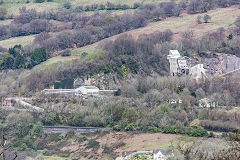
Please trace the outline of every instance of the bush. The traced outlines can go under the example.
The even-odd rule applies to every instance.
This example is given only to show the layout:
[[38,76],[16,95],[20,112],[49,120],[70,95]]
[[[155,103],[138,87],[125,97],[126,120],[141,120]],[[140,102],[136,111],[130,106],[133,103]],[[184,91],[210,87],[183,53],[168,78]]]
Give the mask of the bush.
[[67,9],[70,9],[71,7],[71,3],[69,2],[67,2],[63,4],[63,7]]
[[61,140],[61,135],[60,137],[61,133],[50,133],[49,139],[50,141],[54,141],[57,142]]
[[67,138],[73,138],[75,135],[75,131],[73,130],[71,130],[67,132],[65,138],[69,139]]
[[208,14],[205,14],[203,18],[204,22],[204,23],[208,23],[211,18]]
[[66,158],[70,156],[71,152],[67,150],[63,151],[61,151],[56,154],[61,157],[66,157]]
[[83,52],[82,55],[84,57],[85,57],[89,54],[87,52]]
[[202,127],[192,128],[193,127],[188,127],[187,130],[187,134],[191,136],[197,137],[201,137],[206,136],[208,135],[207,131]]
[[125,128],[125,131],[134,131],[135,130],[134,125],[134,123],[128,123]]
[[68,49],[66,49],[59,54],[64,57],[69,56],[71,56],[71,51]]
[[154,126],[149,126],[148,128],[148,132],[149,131],[156,133],[160,131],[160,129]]
[[115,125],[113,128],[114,131],[121,131],[121,127],[119,125]]
[[98,150],[100,146],[99,142],[93,139],[91,139],[88,143],[86,148],[93,148],[94,150]]
[[83,7],[84,6],[78,6],[75,8],[75,12],[82,12],[84,10]]
[[76,139],[78,143],[81,143],[87,140],[86,136],[77,136]]
[[200,24],[202,23],[201,20],[202,17],[199,15],[197,18],[197,23]]
[[134,3],[133,6],[134,9],[136,9],[140,7],[142,5],[139,3]]
[[214,137],[214,135],[212,131],[210,131],[210,134],[209,132],[208,137]]
[[45,2],[45,0],[34,0],[35,3],[41,3]]
[[169,125],[170,126],[168,126],[163,129],[163,133],[166,133],[175,134],[175,128],[174,127]]

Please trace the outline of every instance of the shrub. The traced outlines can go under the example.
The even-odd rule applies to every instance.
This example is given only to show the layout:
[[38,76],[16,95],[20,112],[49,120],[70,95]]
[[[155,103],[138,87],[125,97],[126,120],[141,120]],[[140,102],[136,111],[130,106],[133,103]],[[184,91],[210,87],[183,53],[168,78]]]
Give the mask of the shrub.
[[114,131],[121,131],[121,127],[119,125],[115,125],[113,128]]
[[193,127],[188,127],[187,130],[187,134],[191,136],[197,137],[201,137],[206,136],[208,135],[207,131],[202,127],[192,128]]
[[61,135],[60,137],[61,133],[50,133],[49,140],[51,141],[55,141],[56,142],[61,140]]
[[84,10],[83,7],[84,6],[78,6],[75,8],[75,12],[82,12]]
[[199,15],[197,18],[197,23],[200,24],[202,23],[201,20],[202,17]]
[[45,0],[34,0],[35,3],[41,3],[45,2]]
[[89,54],[87,52],[83,52],[82,55],[84,57],[85,57]]
[[160,131],[160,129],[154,126],[149,126],[148,128],[148,132],[149,131],[156,133]]
[[104,4],[100,4],[99,6],[99,10],[105,10],[106,6]]
[[65,137],[68,139],[69,138],[73,138],[75,135],[75,131],[73,130],[71,130],[67,132]]
[[128,123],[125,128],[125,131],[134,131],[135,130],[134,125],[134,123]]
[[64,57],[69,56],[71,56],[71,51],[68,49],[63,50],[60,54],[60,55]]
[[81,143],[87,140],[86,136],[77,136],[76,139],[78,142],[79,143]]
[[204,23],[208,23],[211,18],[208,14],[205,14],[203,18],[204,22]]
[[67,9],[70,9],[71,7],[71,3],[69,2],[67,2],[63,4],[63,7]]
[[100,146],[99,142],[93,139],[91,139],[88,143],[86,148],[93,148],[94,150],[98,150]]
[[63,151],[61,151],[56,154],[61,157],[66,157],[66,158],[70,156],[71,152],[67,150]]
[[227,37],[229,41],[230,40],[233,38],[233,34],[229,34]]
[[163,133],[166,133],[175,134],[175,128],[174,127],[169,125],[170,126],[166,126],[163,130]]
[[134,9],[136,9],[140,7],[142,5],[139,3],[134,3],[133,6]]
[[212,131],[210,131],[210,134],[209,132],[208,137],[214,137],[214,135]]

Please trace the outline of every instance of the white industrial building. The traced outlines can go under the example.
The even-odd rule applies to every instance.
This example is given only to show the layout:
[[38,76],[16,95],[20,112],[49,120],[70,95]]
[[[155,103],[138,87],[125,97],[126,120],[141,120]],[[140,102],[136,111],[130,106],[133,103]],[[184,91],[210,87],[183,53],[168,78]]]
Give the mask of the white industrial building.
[[74,89],[44,89],[42,92],[46,94],[55,94],[70,95],[97,95],[99,94],[99,88],[98,88],[94,86],[81,86],[81,87]]
[[75,94],[78,95],[82,94],[83,95],[98,95],[99,93],[99,88],[95,86],[82,86],[76,89],[75,90]]
[[191,79],[198,81],[200,80],[204,80],[206,77],[206,71],[208,70],[204,69],[204,68],[203,64],[198,64],[192,67],[190,67],[190,59],[187,57],[182,57],[178,51],[179,50],[170,50],[168,55],[167,58],[169,60],[170,66],[170,75],[174,76],[179,75],[189,75]]
[[178,51],[179,50],[170,50],[168,55],[167,58],[169,60],[170,66],[170,74],[173,76],[183,74],[187,74],[189,70],[188,62],[188,58],[186,57],[182,57]]
[[206,73],[206,68],[205,70],[203,64],[198,64],[194,66],[189,69],[189,74],[191,78],[197,81],[202,80],[200,79],[205,79]]

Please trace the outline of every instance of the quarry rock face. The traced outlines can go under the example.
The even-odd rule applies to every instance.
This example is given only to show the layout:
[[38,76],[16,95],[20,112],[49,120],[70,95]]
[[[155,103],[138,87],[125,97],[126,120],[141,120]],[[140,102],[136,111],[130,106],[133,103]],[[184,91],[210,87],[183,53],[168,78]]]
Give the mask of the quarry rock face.
[[120,82],[116,75],[112,74],[108,74],[104,75],[99,74],[93,77],[77,78],[74,82],[74,88],[77,88],[83,85],[92,85],[96,86],[100,89],[118,89],[120,85]]
[[230,56],[226,55],[222,55],[221,57],[222,59],[221,63],[222,61],[222,69],[223,73],[231,72],[232,71],[240,68],[240,58],[239,58],[234,55]]
[[209,58],[202,58],[197,60],[193,60],[193,63],[200,63],[204,64],[204,68],[207,69],[209,74],[214,75],[219,75],[227,73],[235,70],[240,69],[240,58],[235,56],[235,55],[218,54],[214,54]]

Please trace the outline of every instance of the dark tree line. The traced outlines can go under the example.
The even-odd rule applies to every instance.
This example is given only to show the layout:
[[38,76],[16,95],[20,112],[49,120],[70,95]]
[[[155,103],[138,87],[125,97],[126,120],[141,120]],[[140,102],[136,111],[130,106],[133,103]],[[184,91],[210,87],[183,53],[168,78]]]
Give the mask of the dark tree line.
[[30,54],[25,53],[25,52],[21,45],[16,45],[12,48],[9,48],[9,51],[7,55],[6,53],[0,62],[1,70],[10,69],[16,69],[27,68],[31,68],[36,65],[39,64],[44,61],[47,60],[47,57],[45,48],[37,48]]
[[[119,10],[136,9],[138,8],[142,5],[139,3],[134,3],[133,6],[130,6],[126,4],[114,4],[110,2],[105,3],[107,4],[95,4],[82,6],[78,6],[73,10],[76,12],[86,12],[90,11],[105,10]],[[69,5],[71,6],[71,4],[69,4],[67,5],[67,9],[70,9]],[[65,3],[64,6],[65,9],[66,7],[65,5],[68,3]]]

